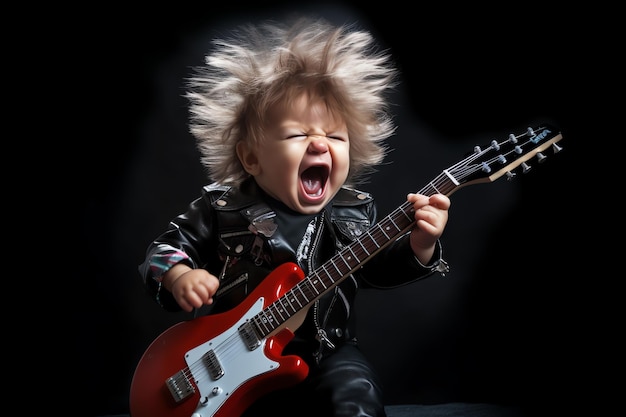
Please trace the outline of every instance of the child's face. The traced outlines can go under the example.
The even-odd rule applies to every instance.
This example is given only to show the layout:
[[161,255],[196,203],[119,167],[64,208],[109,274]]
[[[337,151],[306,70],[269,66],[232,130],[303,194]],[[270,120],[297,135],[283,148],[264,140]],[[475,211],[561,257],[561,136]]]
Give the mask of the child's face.
[[268,194],[282,202],[295,211],[307,214],[320,212],[334,196],[347,179],[349,168],[349,138],[346,124],[329,113],[323,103],[310,104],[307,95],[302,95],[290,106],[277,106],[270,112],[264,138],[259,146],[253,149],[243,144],[238,147],[238,154],[245,168]]

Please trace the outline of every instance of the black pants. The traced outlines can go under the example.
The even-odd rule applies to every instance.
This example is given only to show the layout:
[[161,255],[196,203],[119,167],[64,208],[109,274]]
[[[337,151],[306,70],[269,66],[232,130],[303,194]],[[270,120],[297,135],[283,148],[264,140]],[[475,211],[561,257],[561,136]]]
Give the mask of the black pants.
[[241,417],[259,417],[269,415],[276,417],[386,417],[383,401],[383,397],[378,377],[373,370],[370,364],[357,347],[351,344],[344,344],[318,365],[311,366],[308,376],[303,382],[293,387],[283,390],[275,391],[261,398],[244,413]]

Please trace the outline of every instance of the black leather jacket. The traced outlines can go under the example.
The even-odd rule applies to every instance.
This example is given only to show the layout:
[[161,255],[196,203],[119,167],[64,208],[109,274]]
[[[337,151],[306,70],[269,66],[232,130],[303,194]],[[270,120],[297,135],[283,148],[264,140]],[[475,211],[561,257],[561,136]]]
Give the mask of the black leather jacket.
[[[267,196],[253,180],[248,180],[238,189],[213,184],[203,188],[201,197],[191,203],[187,211],[173,219],[166,231],[148,247],[145,262],[138,268],[148,291],[165,310],[176,311],[181,310],[170,293],[161,286],[155,273],[163,273],[166,269],[153,268],[172,250],[184,252],[189,258],[181,260],[193,268],[204,268],[220,278],[221,284],[212,304],[202,314],[222,312],[235,307],[275,268],[286,262],[295,262],[307,274],[327,261],[340,250],[370,229],[377,219],[376,207],[372,196],[360,191],[344,187],[337,194],[330,205],[318,215],[306,216],[292,212],[285,206]],[[349,341],[356,344],[353,302],[359,288],[394,288],[426,277],[437,271],[447,272],[447,264],[443,261],[440,243],[429,265],[422,265],[413,254],[409,246],[408,233],[405,233],[345,277],[327,293],[317,298],[307,313],[307,317],[286,350],[300,355],[306,360],[313,358],[319,360],[339,345]],[[311,230],[306,245],[300,244],[303,232],[308,226]]]

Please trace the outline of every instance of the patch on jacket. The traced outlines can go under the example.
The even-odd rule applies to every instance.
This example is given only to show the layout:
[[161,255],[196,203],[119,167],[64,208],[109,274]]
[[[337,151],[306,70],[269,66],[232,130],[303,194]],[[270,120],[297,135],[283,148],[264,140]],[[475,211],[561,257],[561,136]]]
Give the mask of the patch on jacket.
[[340,234],[351,240],[359,237],[368,231],[372,225],[370,220],[373,216],[373,197],[368,193],[354,189],[343,187],[333,201],[333,206],[331,214],[331,221],[335,226]]

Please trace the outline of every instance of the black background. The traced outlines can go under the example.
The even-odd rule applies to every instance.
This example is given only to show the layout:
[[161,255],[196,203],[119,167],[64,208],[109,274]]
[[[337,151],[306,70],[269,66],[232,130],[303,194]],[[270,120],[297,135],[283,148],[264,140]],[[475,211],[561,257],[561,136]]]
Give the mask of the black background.
[[[356,21],[370,29],[394,57],[402,74],[402,84],[393,98],[398,132],[390,141],[393,151],[365,188],[376,196],[383,215],[401,204],[407,192],[417,190],[476,146],[547,123],[561,129],[563,151],[534,166],[528,174],[463,188],[451,197],[450,221],[443,237],[444,256],[452,268],[451,273],[388,292],[363,292],[358,305],[361,345],[382,375],[390,404],[465,401],[519,405],[538,415],[549,409],[580,404],[597,386],[595,359],[587,347],[600,333],[589,313],[596,298],[585,269],[600,260],[588,248],[600,244],[584,219],[596,199],[582,186],[594,122],[588,119],[598,88],[597,74],[606,50],[596,47],[582,13],[509,3],[506,10],[458,6],[443,7],[405,6],[391,2],[359,7],[346,2],[287,3],[278,1],[255,5],[167,5],[166,9],[101,9],[97,25],[87,19],[79,24],[89,44],[78,52],[88,67],[74,69],[85,91],[103,97],[97,112],[85,111],[90,130],[84,134],[102,139],[81,148],[73,164],[88,187],[74,193],[80,213],[78,236],[79,269],[70,272],[75,278],[73,291],[87,291],[90,299],[70,313],[75,340],[70,346],[81,382],[74,386],[90,404],[83,415],[127,413],[129,388],[135,366],[150,342],[168,327],[187,316],[164,312],[144,293],[137,269],[148,243],[199,194],[201,186],[208,182],[187,126],[187,102],[182,98],[184,81],[194,65],[201,65],[211,38],[244,21],[280,17],[289,11],[313,12],[337,21]],[[80,93],[74,98],[76,109],[84,111]]]

